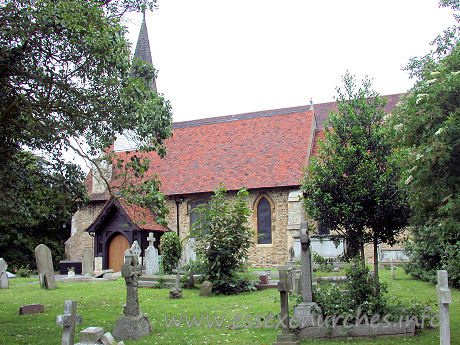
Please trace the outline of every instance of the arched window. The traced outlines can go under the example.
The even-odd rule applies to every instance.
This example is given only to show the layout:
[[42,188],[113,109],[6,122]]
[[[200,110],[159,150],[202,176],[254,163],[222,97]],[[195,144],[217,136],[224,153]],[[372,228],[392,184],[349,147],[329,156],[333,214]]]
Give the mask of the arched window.
[[262,197],[257,204],[257,226],[258,240],[258,244],[272,244],[272,214],[271,205],[267,198]]

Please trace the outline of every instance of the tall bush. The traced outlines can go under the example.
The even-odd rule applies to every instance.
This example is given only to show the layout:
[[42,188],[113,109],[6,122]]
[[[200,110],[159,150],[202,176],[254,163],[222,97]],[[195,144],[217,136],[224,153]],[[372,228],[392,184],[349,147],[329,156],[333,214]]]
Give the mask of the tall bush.
[[206,259],[206,271],[205,278],[213,283],[213,291],[218,294],[230,294],[237,293],[242,290],[247,286],[236,274],[237,270],[242,267],[243,262],[247,255],[254,234],[247,224],[247,218],[250,212],[243,197],[249,195],[245,189],[241,189],[237,194],[235,202],[230,201],[225,188],[221,186],[217,189],[207,205],[202,205],[197,208],[197,221],[193,224],[192,232],[196,240],[196,251]]
[[161,261],[162,268],[164,273],[171,274],[173,273],[173,269],[175,269],[181,257],[182,250],[180,240],[178,236],[175,232],[168,232],[163,235],[160,239]]

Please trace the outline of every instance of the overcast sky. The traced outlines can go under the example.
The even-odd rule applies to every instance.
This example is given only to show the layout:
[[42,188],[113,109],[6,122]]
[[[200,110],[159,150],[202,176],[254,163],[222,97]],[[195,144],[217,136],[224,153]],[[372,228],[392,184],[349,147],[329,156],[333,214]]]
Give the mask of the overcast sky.
[[[158,0],[159,9],[146,14],[153,63],[159,74],[157,82],[158,89],[172,104],[174,121],[179,121],[294,106],[306,105],[312,97],[314,103],[332,101],[341,76],[348,70],[360,77],[366,74],[373,78],[374,89],[382,94],[402,93],[412,86],[412,81],[408,79],[408,73],[401,70],[413,56],[425,55],[430,49],[429,42],[454,22],[451,9],[439,9],[436,0],[388,0],[384,1],[364,0],[285,0],[281,1],[267,0]],[[129,37],[134,49],[143,15],[137,12],[124,20],[129,30]]]

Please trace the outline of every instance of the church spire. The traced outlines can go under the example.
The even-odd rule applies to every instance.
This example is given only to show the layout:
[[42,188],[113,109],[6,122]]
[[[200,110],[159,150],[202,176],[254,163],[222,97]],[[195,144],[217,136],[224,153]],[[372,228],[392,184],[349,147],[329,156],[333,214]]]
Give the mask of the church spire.
[[[134,54],[134,59],[138,59],[150,64],[153,65],[151,55],[149,40],[148,34],[145,17],[145,7],[143,10],[143,19],[140,30]],[[153,81],[153,87],[155,91],[157,91],[155,78]]]

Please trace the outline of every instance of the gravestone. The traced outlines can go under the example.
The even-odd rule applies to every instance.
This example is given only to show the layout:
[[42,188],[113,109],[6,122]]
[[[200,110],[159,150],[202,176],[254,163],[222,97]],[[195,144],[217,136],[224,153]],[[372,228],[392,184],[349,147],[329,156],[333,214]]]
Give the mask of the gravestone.
[[124,307],[123,314],[117,320],[113,333],[114,337],[122,340],[129,339],[133,340],[141,338],[147,335],[151,332],[151,328],[149,320],[146,314],[142,314],[138,299],[138,280],[142,273],[142,266],[138,260],[138,255],[133,253],[131,249],[125,251],[125,262],[122,266],[121,273],[126,282],[127,294],[126,303]]
[[450,345],[450,326],[449,305],[451,302],[451,293],[448,287],[448,275],[447,271],[443,270],[437,270],[437,286],[436,286],[439,308],[439,312],[441,321],[440,326],[440,345]]
[[137,241],[134,241],[131,247],[131,250],[133,254],[137,256],[138,260],[138,261],[142,266],[141,249]]
[[207,297],[211,296],[212,290],[212,283],[209,281],[204,281],[201,285],[200,289],[199,296],[203,296]]
[[195,283],[194,277],[192,271],[189,271],[186,281],[186,288],[189,289],[193,288]]
[[43,313],[44,311],[44,305],[42,304],[31,304],[27,305],[24,305],[19,308],[19,315],[26,315],[30,314]]
[[93,264],[94,260],[93,255],[93,248],[87,247],[83,249],[82,266],[82,275],[85,276],[89,275],[92,276],[94,272]]
[[395,266],[392,258],[391,265],[391,276],[392,280],[395,280]]
[[3,258],[0,258],[0,289],[7,289],[9,288],[9,284],[7,272],[6,270],[8,266],[6,262]]
[[176,273],[175,285],[174,288],[171,288],[169,294],[169,299],[178,299],[183,298],[182,294],[182,290],[180,287],[180,280],[181,274],[186,273],[178,269],[177,270],[173,270],[173,273]]
[[63,326],[62,340],[61,345],[74,345],[74,340],[75,330],[76,326],[82,323],[82,317],[80,314],[76,314],[77,305],[77,301],[65,300],[64,315],[57,315],[56,322],[56,326]]
[[52,260],[51,251],[46,245],[40,243],[35,249],[35,255],[40,285],[44,289],[55,289],[56,285],[53,266]]
[[317,303],[313,302],[312,283],[312,264],[310,243],[311,243],[308,232],[308,224],[306,221],[302,221],[300,227],[301,260],[301,266],[302,274],[301,278],[302,294],[302,302],[295,308],[293,318],[300,329],[314,326],[315,311],[318,309]]
[[100,327],[88,327],[79,333],[80,337],[80,341],[75,345],[90,345],[101,344],[100,338],[104,335],[104,329]]
[[291,333],[290,329],[289,312],[288,298],[288,294],[291,290],[291,282],[292,278],[289,276],[288,271],[286,266],[282,267],[278,267],[279,274],[278,291],[280,292],[281,310],[278,316],[278,320],[281,325],[282,334],[277,335],[277,341],[272,344],[274,345],[301,345],[295,334]]
[[187,264],[191,262],[196,260],[195,241],[195,239],[193,238],[189,238],[186,240],[185,247],[185,257],[186,261],[185,261]]
[[154,246],[154,240],[153,233],[150,233],[148,239],[149,245],[147,249],[145,251],[145,258],[144,262],[145,264],[146,274],[147,276],[151,276],[157,274],[159,271],[159,260],[158,251]]

